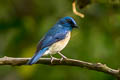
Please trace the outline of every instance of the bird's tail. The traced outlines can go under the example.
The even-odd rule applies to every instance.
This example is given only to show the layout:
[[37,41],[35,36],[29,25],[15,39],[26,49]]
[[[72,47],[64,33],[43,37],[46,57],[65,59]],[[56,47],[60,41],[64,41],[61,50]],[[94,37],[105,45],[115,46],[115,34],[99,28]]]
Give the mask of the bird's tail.
[[37,62],[42,55],[49,49],[47,48],[43,48],[43,49],[36,53],[35,54],[27,63],[27,65],[31,65]]

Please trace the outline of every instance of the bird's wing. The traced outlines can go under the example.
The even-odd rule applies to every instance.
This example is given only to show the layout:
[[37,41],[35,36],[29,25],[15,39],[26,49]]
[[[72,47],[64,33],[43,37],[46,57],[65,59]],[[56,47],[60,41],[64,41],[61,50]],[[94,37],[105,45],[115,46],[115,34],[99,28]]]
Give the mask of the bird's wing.
[[56,33],[46,34],[45,37],[42,38],[39,43],[37,47],[37,49],[35,55],[29,60],[27,64],[30,65],[36,63],[39,59],[45,52],[46,51],[49,49],[49,46],[56,42],[61,40],[65,38],[67,33],[68,32],[63,31],[63,32]]
[[66,37],[67,31],[62,31],[58,33],[54,33],[50,35],[47,35],[46,33],[45,37],[42,38],[39,43],[37,47],[36,53],[40,50],[46,47],[48,47],[54,43],[63,39]]

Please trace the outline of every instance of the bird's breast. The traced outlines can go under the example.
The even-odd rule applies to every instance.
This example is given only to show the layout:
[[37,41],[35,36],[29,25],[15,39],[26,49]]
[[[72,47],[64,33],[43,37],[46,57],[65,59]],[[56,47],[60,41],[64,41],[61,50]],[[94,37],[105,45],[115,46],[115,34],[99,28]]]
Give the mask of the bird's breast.
[[66,37],[64,39],[57,42],[50,46],[52,47],[49,48],[50,54],[55,54],[55,53],[60,51],[65,48],[65,47],[68,43],[70,39],[71,33],[72,32],[68,32],[66,35]]

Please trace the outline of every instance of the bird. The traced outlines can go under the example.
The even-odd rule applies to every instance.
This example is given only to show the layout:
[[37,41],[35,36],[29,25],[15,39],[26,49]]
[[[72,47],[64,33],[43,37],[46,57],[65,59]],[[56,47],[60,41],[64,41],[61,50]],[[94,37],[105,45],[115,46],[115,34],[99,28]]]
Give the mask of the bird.
[[63,55],[60,51],[63,50],[68,43],[70,39],[71,35],[71,30],[72,32],[73,28],[79,28],[77,25],[77,24],[73,18],[68,16],[66,17],[61,18],[59,21],[56,22],[56,23],[53,27],[48,30],[48,31],[42,38],[39,42],[35,53],[33,57],[27,62],[27,65],[31,65],[36,63],[39,59],[40,58],[43,56],[48,55],[50,55],[51,59],[51,64],[54,59],[54,57],[52,55],[57,53],[62,57],[61,60],[63,59],[67,59],[67,57]]

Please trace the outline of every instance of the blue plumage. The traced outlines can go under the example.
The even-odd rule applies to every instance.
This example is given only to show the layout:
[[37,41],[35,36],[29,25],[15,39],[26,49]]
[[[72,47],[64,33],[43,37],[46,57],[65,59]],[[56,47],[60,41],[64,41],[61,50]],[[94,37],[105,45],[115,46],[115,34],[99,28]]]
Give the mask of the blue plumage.
[[[67,42],[67,38],[66,35],[70,32],[71,32],[72,29],[76,27],[77,27],[76,24],[76,23],[73,18],[69,17],[65,17],[61,19],[51,28],[39,42],[38,46],[37,47],[36,53],[35,54],[32,58],[32,59],[29,60],[27,64],[33,64],[37,62],[42,55],[48,53],[46,54],[50,53],[55,52],[60,52],[59,51],[60,50],[58,49],[58,51],[57,50],[52,50],[54,46],[55,48],[55,46],[58,48],[60,48],[59,47],[61,48],[60,51],[62,48],[61,49],[62,46],[59,45],[61,43],[57,44],[54,43],[57,43],[61,41],[62,44],[64,45],[63,41],[65,40],[65,37]],[[56,44],[53,46],[52,48],[52,46],[54,44]],[[57,47],[56,45],[57,45],[58,45]]]
[[32,60],[29,60],[27,64],[31,65],[32,64],[36,63],[39,59],[45,52],[46,51],[48,50],[48,47],[46,47],[36,53],[31,59]]

